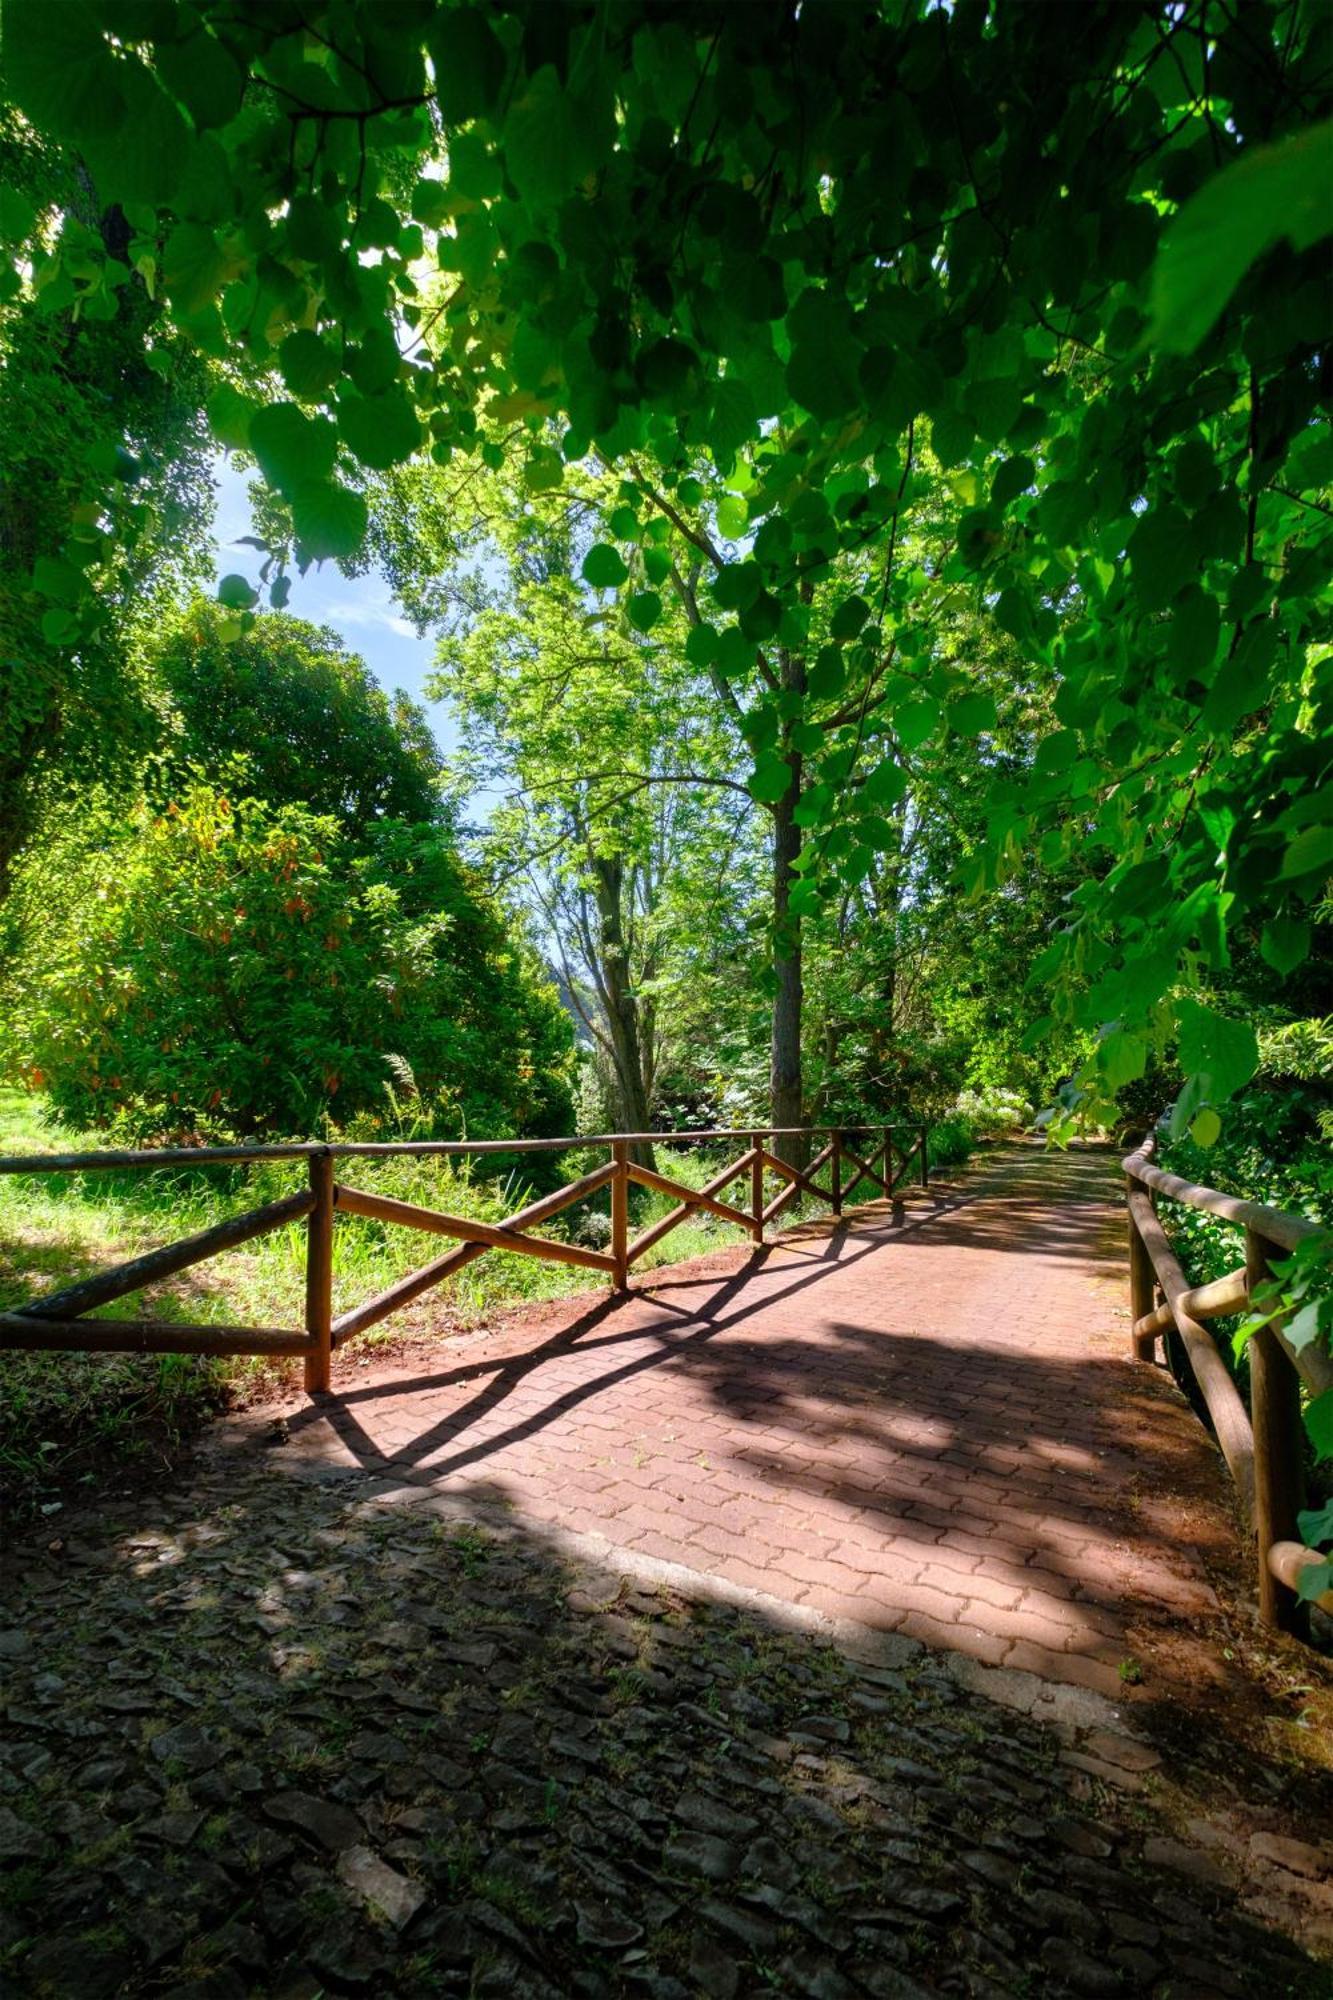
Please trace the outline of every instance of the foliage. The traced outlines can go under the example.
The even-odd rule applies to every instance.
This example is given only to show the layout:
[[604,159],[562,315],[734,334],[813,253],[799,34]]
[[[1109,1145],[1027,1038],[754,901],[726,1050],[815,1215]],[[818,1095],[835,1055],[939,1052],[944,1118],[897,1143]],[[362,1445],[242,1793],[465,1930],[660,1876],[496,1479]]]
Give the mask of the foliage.
[[12,1027],[27,1074],[67,1117],[136,1134],[315,1133],[330,1118],[383,1117],[394,1057],[405,1060],[432,1125],[443,1131],[567,1130],[569,1031],[554,995],[506,937],[501,922],[438,830],[378,822],[354,849],[332,819],[252,800],[235,804],[201,782],[159,813],[146,807],[105,830],[104,875],[95,893],[75,904],[65,930],[41,935],[28,968],[26,1012]]
[[[661,9],[629,0],[610,37],[600,8],[530,5],[236,10],[221,0],[139,17],[128,40],[118,0],[19,10],[10,21],[6,87],[38,133],[77,145],[132,231],[122,264],[66,206],[7,205],[16,295],[46,314],[106,314],[135,270],[194,347],[227,373],[208,406],[217,437],[250,451],[287,506],[297,564],[355,553],[368,515],[354,479],[429,449],[438,461],[471,451],[484,409],[531,491],[553,491],[594,449],[635,488],[589,552],[588,588],[612,587],[653,548],[661,522],[705,520],[695,655],[723,676],[770,649],[873,682],[863,707],[843,722],[821,716],[810,673],[760,675],[749,732],[755,797],[776,802],[799,753],[811,785],[802,899],[829,906],[862,877],[873,786],[891,783],[894,721],[985,741],[991,704],[921,646],[941,594],[958,593],[1058,686],[1053,730],[1032,776],[987,775],[985,840],[960,873],[970,890],[1078,857],[1085,872],[1063,926],[1033,970],[1041,1019],[1099,1035],[1067,1106],[1096,1117],[1178,1029],[1187,1075],[1178,1130],[1244,1087],[1256,1052],[1212,1005],[1177,1003],[1200,969],[1225,970],[1231,937],[1252,931],[1275,966],[1299,964],[1333,842],[1322,799],[1333,677],[1325,646],[1328,446],[1317,427],[1328,74],[1318,13],[1294,0],[1219,21],[1198,1],[1088,6],[1053,40],[1043,9],[932,5]],[[918,454],[927,439],[948,480],[947,552],[938,567],[894,560],[924,492]],[[89,456],[73,453],[82,490],[118,546],[139,532]],[[78,626],[96,597],[96,563],[49,600]],[[631,625],[653,631],[663,602],[651,581],[626,600]],[[862,555],[884,580],[868,592],[837,565]],[[831,578],[831,602],[817,615],[809,587]]]
[[189,769],[201,770],[273,805],[301,805],[314,814],[336,817],[354,841],[380,818],[426,823],[440,815],[440,757],[421,710],[400,694],[391,701],[335,633],[280,613],[257,617],[244,635],[227,637],[228,613],[196,597],[155,643],[149,661],[176,710],[179,732],[170,737],[160,788],[171,789]]
[[[180,582],[204,574],[203,542],[213,500],[204,462],[206,369],[127,267],[125,218],[102,210],[83,164],[0,108],[0,218],[62,210],[71,236],[85,242],[109,271],[105,310],[91,315],[67,303],[48,312],[31,294],[0,281],[0,897],[8,890],[15,858],[38,833],[48,810],[91,784],[120,776],[152,745],[160,725],[154,682],[144,657],[144,642]],[[125,533],[109,532],[113,512]]]

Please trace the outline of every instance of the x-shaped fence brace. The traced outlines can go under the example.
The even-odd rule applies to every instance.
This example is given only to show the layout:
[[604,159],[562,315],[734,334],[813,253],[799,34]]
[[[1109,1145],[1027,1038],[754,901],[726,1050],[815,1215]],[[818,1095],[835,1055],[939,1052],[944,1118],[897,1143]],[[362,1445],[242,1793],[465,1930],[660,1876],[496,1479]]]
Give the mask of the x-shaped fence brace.
[[[850,1148],[839,1129],[803,1169],[763,1144],[764,1139],[817,1136],[804,1128],[781,1132],[616,1135],[583,1140],[175,1149],[158,1152],[19,1157],[0,1161],[0,1172],[48,1173],[114,1166],[154,1166],[306,1156],[309,1186],[0,1316],[0,1347],[48,1349],[302,1356],[309,1390],[328,1389],[331,1352],[493,1249],[593,1270],[624,1290],[631,1266],[689,1216],[701,1209],[746,1231],[760,1244],[766,1227],[804,1192],[828,1203],[836,1214],[864,1179],[892,1198],[916,1166],[927,1185],[927,1129],[921,1125],[904,1147],[885,1126],[869,1160]],[[203,1326],[148,1319],[87,1320],[86,1313],[303,1218],[307,1220],[305,1330]],[[347,1156],[567,1150],[609,1144],[612,1157],[606,1165],[523,1207],[500,1223],[487,1223],[343,1185],[334,1179],[335,1158]],[[337,1212],[458,1239],[455,1247],[345,1313],[332,1315],[332,1230]],[[642,1164],[632,1156],[636,1145],[693,1143],[747,1136],[749,1147],[701,1188],[694,1188]],[[534,1233],[544,1221],[606,1188],[611,1190],[611,1240],[609,1252]],[[630,1239],[628,1193],[631,1183],[676,1200],[668,1214]],[[721,1198],[722,1191],[747,1173],[751,1177],[748,1209]],[[765,1203],[765,1175],[772,1173],[787,1184]],[[814,1177],[829,1166],[828,1187]]]

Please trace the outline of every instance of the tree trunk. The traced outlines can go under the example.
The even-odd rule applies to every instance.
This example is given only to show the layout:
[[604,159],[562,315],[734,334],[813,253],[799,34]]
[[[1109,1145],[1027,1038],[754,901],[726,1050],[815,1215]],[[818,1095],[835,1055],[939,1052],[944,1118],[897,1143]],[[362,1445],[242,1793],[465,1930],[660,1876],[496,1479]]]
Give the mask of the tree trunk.
[[[804,1122],[801,1037],[803,996],[802,921],[789,910],[794,864],[801,854],[802,830],[793,816],[801,794],[802,758],[791,742],[791,723],[784,724],[782,748],[792,774],[788,790],[773,809],[773,946],[776,987],[773,1001],[770,1088],[770,1118],[776,1128],[799,1126]],[[783,688],[805,692],[805,661],[784,649],[778,654]],[[803,1165],[808,1150],[802,1138],[775,1139],[776,1155],[794,1165]]]
[[[638,1000],[631,981],[624,935],[622,904],[624,864],[617,856],[592,856],[592,862],[599,921],[599,950],[602,980],[607,1000],[607,1028],[611,1042],[620,1106],[619,1128],[628,1131],[648,1131],[651,1124],[643,1032]],[[645,1144],[630,1149],[636,1163],[652,1168],[655,1164],[652,1146]]]

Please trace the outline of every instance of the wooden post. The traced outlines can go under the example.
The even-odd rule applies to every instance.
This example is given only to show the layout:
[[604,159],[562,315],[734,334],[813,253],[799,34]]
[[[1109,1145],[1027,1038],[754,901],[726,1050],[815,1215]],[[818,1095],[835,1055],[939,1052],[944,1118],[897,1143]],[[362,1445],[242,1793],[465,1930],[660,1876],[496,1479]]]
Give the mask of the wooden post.
[[920,1183],[923,1190],[929,1187],[928,1126],[924,1121],[920,1128],[919,1148],[920,1170]]
[[842,1135],[840,1129],[835,1129],[832,1136],[831,1176],[831,1200],[832,1212],[836,1215],[842,1215]]
[[756,1243],[762,1245],[764,1241],[764,1167],[761,1155],[765,1134],[753,1132],[749,1135],[750,1146],[755,1155],[751,1171],[751,1196],[752,1234]]
[[[1131,1331],[1132,1352],[1135,1358],[1151,1361],[1153,1357],[1152,1345],[1144,1347],[1133,1336],[1133,1326],[1154,1310],[1154,1272],[1152,1262],[1143,1238],[1127,1202],[1127,1209]],[[1127,1195],[1136,1184],[1126,1177]]]
[[[1269,1566],[1269,1551],[1276,1542],[1300,1541],[1296,1520],[1304,1499],[1304,1441],[1298,1375],[1270,1325],[1253,1333],[1248,1344],[1255,1476],[1255,1521],[1259,1575],[1259,1607],[1264,1623],[1293,1631],[1300,1625],[1303,1616],[1294,1594],[1273,1575]],[[1246,1272],[1252,1302],[1257,1287],[1272,1277],[1270,1260],[1276,1248],[1257,1232],[1246,1229]]]
[[612,1154],[616,1172],[611,1184],[611,1209],[612,1229],[611,1252],[614,1262],[613,1286],[618,1292],[628,1289],[628,1245],[629,1225],[628,1202],[628,1144],[621,1139],[612,1142]]
[[305,1357],[304,1382],[308,1394],[325,1393],[330,1389],[332,1340],[332,1270],[334,1215],[334,1159],[330,1149],[309,1156],[309,1184],[314,1203],[307,1220],[305,1325],[307,1334],[318,1346]]
[[893,1128],[886,1125],[883,1129],[882,1168],[883,1179],[886,1187],[891,1188],[894,1180],[894,1167],[890,1134]]

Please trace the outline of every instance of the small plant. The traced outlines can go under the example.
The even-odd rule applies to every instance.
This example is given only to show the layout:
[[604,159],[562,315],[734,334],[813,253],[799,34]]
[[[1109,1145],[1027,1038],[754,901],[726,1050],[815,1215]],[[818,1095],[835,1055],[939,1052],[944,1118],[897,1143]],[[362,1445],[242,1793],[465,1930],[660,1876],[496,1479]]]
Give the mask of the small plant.
[[1127,1686],[1138,1686],[1144,1682],[1144,1670],[1142,1664],[1138,1659],[1131,1656],[1120,1661],[1117,1670],[1120,1681]]

